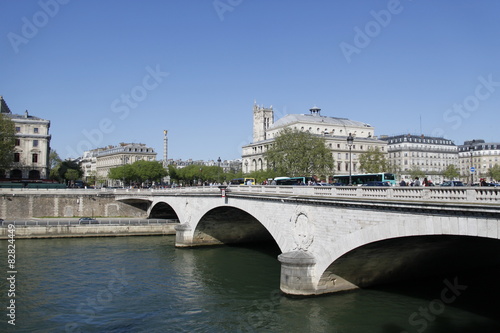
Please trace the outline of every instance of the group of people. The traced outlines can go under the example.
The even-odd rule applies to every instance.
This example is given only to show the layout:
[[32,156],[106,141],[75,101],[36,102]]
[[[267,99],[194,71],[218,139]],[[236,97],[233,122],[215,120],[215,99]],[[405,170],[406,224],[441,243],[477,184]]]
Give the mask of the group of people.
[[399,184],[401,186],[432,186],[434,185],[430,179],[424,178],[423,181],[420,181],[419,177],[415,177],[415,179],[407,181],[406,182],[404,178],[403,177]]

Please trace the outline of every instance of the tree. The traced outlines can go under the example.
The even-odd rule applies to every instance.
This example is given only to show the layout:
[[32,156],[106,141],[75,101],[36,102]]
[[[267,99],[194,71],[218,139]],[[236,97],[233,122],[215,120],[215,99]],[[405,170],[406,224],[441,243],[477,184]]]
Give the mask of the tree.
[[132,163],[133,172],[137,175],[137,180],[141,182],[150,181],[159,181],[168,174],[167,170],[163,166],[161,162],[155,161],[150,161],[140,160]]
[[488,169],[488,176],[492,179],[497,181],[500,180],[500,165],[494,165],[494,166]]
[[163,168],[162,163],[157,161],[148,161],[140,160],[130,164],[126,164],[115,168],[111,168],[108,174],[108,178],[117,180],[121,180],[127,183],[136,182],[140,183],[145,182],[159,181],[168,174],[167,170]]
[[12,120],[5,116],[0,113],[0,169],[8,169],[12,164],[14,160],[15,138],[15,126]]
[[446,168],[442,173],[443,177],[446,179],[452,180],[456,178],[460,175],[459,171],[455,166],[450,164]]
[[77,170],[73,169],[68,169],[64,175],[64,178],[69,181],[74,181],[78,179],[80,175],[79,174]]
[[375,149],[370,150],[364,153],[360,154],[359,158],[360,168],[363,172],[368,173],[374,173],[389,172],[390,166],[384,154],[377,146]]
[[49,170],[51,170],[57,166],[58,164],[62,162],[62,161],[58,154],[55,150],[51,150],[49,154]]
[[417,166],[413,165],[409,171],[410,177],[413,179],[417,178],[415,177],[423,178],[425,177],[425,173],[419,168]]
[[271,147],[265,152],[264,156],[267,160],[268,168],[275,170],[280,174],[290,176],[321,175],[328,175],[333,172],[334,164],[334,160],[331,152],[326,146],[324,138],[312,134],[308,132],[300,131],[296,129],[286,128],[279,133]]
[[[60,162],[50,171],[50,173],[49,178],[55,180],[62,182],[61,181],[75,180],[80,178],[83,174],[83,172],[80,166],[76,161],[72,160],[65,160]],[[75,179],[70,179],[66,178],[66,174],[68,170],[76,170],[76,171],[78,175]],[[72,173],[68,173],[72,177],[76,174]]]

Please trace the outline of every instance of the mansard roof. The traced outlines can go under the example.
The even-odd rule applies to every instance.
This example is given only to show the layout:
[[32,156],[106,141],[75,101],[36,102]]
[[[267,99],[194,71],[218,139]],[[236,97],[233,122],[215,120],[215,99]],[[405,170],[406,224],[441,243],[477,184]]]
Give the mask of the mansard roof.
[[289,114],[278,120],[271,126],[270,126],[269,130],[288,126],[292,124],[299,123],[313,123],[315,124],[345,126],[374,128],[372,126],[366,123],[361,122],[352,120],[345,118],[332,117],[310,114]]

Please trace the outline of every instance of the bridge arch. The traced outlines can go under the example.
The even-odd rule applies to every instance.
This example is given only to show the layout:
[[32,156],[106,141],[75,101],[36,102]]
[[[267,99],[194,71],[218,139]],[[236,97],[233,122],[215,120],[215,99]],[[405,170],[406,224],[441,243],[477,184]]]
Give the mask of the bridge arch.
[[462,217],[442,217],[420,221],[414,221],[406,219],[395,220],[360,230],[345,236],[342,241],[332,245],[330,249],[324,252],[332,256],[326,260],[319,259],[316,268],[319,276],[317,288],[323,290],[339,291],[409,279],[434,274],[443,274],[449,271],[479,266],[500,264],[500,258],[491,259],[491,253],[498,253],[500,249],[499,232],[500,227],[497,221]]
[[160,201],[155,203],[155,204],[151,206],[148,216],[148,218],[165,219],[174,219],[178,220],[179,218],[176,212],[173,207],[169,204],[163,201]]
[[275,242],[274,238],[264,225],[255,217],[251,214],[240,208],[229,206],[218,206],[207,211],[199,220],[196,224],[193,236],[193,245],[210,245],[223,244],[269,242]]

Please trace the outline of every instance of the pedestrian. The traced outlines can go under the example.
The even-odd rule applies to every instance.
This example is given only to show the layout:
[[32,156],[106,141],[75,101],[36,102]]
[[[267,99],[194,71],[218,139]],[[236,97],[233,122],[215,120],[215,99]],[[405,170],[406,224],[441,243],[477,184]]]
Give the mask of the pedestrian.
[[400,184],[398,185],[403,186],[407,186],[407,184],[404,179],[405,178],[402,178]]
[[415,184],[412,186],[420,186],[421,184],[419,178],[420,177],[415,177],[415,180],[413,184]]
[[423,186],[429,186],[429,183],[426,177],[425,177],[423,181]]

